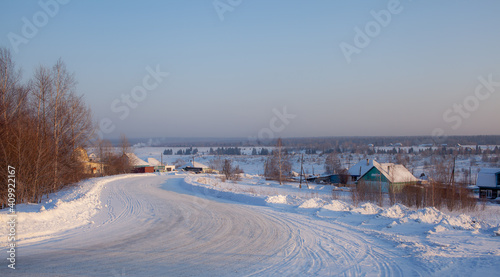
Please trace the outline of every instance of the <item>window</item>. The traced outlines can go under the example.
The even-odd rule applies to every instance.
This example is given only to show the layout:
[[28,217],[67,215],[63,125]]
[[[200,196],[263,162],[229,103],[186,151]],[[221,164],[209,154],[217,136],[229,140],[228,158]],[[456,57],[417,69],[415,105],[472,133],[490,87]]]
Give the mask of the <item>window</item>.
[[492,190],[480,190],[480,198],[492,198]]

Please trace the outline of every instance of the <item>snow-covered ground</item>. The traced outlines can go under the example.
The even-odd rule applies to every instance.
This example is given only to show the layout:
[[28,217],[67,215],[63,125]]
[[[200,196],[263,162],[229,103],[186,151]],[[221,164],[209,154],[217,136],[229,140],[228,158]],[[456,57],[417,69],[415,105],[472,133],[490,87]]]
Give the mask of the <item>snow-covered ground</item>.
[[[358,276],[362,275],[391,276],[423,275],[452,276],[493,276],[500,270],[499,210],[497,206],[487,206],[485,211],[477,211],[478,218],[467,214],[448,214],[431,208],[412,210],[400,205],[380,207],[369,203],[354,207],[347,201],[346,192],[341,192],[332,200],[331,186],[313,185],[299,189],[297,184],[281,185],[266,181],[257,176],[248,175],[238,183],[222,182],[213,175],[133,174],[92,179],[72,188],[54,195],[39,205],[18,205],[16,270],[8,269],[6,260],[8,247],[5,239],[1,242],[3,266],[0,266],[0,276],[231,276],[254,275],[259,276],[330,275]],[[1,211],[0,218],[1,222],[7,222],[7,211]],[[3,223],[0,236],[6,238],[8,231]],[[484,215],[496,215],[492,219]]]
[[[239,166],[245,173],[253,175],[262,175],[264,171],[264,167],[267,156],[252,156],[252,147],[240,147],[244,155],[238,156],[224,156],[208,155],[210,147],[197,147],[199,151],[194,160],[209,166],[210,161],[219,158],[232,160],[234,164]],[[456,162],[456,180],[463,181],[465,171],[470,172],[470,180],[474,183],[480,168],[489,167],[500,167],[500,160],[496,163],[482,161],[483,155],[476,155],[464,156],[458,155]],[[174,164],[177,160],[186,163],[192,160],[192,155],[161,155],[165,149],[172,149],[174,153],[181,149],[186,149],[186,147],[134,147],[133,152],[141,159],[147,161],[148,158],[154,158],[158,160],[163,159],[163,163]],[[440,156],[427,156],[416,154],[407,155],[411,159],[406,166],[413,175],[418,177],[423,173],[429,175],[435,165],[443,163]],[[373,159],[381,163],[391,162],[397,164],[396,155],[388,154],[378,154],[370,155],[345,153],[338,156],[340,157],[342,167],[349,168],[359,162],[368,159]],[[310,155],[304,155],[304,162],[303,166],[305,174],[323,174],[326,155],[314,154]],[[300,155],[296,153],[291,155],[292,169],[296,172],[300,172]],[[482,148],[488,148],[492,149],[496,146],[482,146]],[[452,163],[452,160],[448,157],[447,163]],[[265,147],[271,151],[273,147]],[[407,146],[400,149],[408,150]],[[392,150],[393,146],[389,148],[384,150]],[[260,151],[260,147],[256,147],[257,151]],[[416,147],[412,147],[417,150],[421,148]]]

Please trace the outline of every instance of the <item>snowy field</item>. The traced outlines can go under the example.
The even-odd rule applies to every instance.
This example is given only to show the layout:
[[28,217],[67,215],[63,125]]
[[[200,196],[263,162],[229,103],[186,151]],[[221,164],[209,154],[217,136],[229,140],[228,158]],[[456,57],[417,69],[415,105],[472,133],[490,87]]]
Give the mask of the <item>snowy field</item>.
[[[199,153],[195,156],[195,161],[208,165],[213,159],[228,159],[232,160],[234,164],[239,166],[245,173],[253,175],[262,175],[264,172],[264,167],[267,156],[255,156],[251,155],[253,147],[240,147],[244,155],[238,156],[224,156],[208,155],[210,147],[198,147]],[[161,155],[165,149],[172,149],[174,153],[187,147],[135,147],[131,150],[141,159],[147,161],[148,158],[163,159],[163,163],[173,164],[178,163],[183,164],[187,163],[193,159],[192,155]],[[500,161],[496,163],[482,162],[482,155],[474,155],[466,156],[458,155],[456,162],[456,180],[460,182],[463,181],[463,176],[466,171],[470,171],[471,177],[470,179],[475,180],[480,168],[489,167],[496,167],[500,168]],[[418,177],[424,172],[427,176],[431,172],[434,165],[441,163],[439,155],[425,157],[417,154],[408,155],[410,161],[406,166],[413,175]],[[376,154],[372,155],[356,154],[341,154],[339,157],[341,161],[341,166],[347,169],[359,162],[368,159],[373,159],[381,163],[391,162],[396,163],[396,155],[388,154]],[[304,157],[304,164],[303,166],[305,174],[310,174],[314,175],[323,174],[326,155],[321,155],[317,154],[311,155],[306,154]],[[296,172],[300,172],[300,161],[301,153],[292,153],[292,170]],[[496,147],[496,146],[481,146],[482,149],[492,149]],[[379,147],[385,150],[392,150],[394,147]],[[400,147],[406,151],[411,147]],[[270,151],[274,148],[271,147],[264,147]],[[417,152],[420,148],[418,147],[412,147]],[[261,147],[256,147],[257,151],[260,151]]]
[[[444,212],[431,208],[416,210],[397,205],[390,207],[379,207],[373,204],[349,205],[347,192],[340,192],[333,200],[331,186],[313,185],[299,189],[297,184],[280,185],[248,174],[238,183],[220,181],[216,176],[186,174],[170,175],[162,173],[113,176],[88,180],[79,185],[53,195],[39,205],[18,205],[18,222],[16,271],[7,267],[7,241],[2,239],[3,264],[0,268],[0,276],[301,276],[495,276],[500,270],[500,209],[494,205],[486,205],[485,210],[465,214]],[[6,238],[8,233],[6,224],[1,225],[0,236]],[[7,211],[1,211],[0,220],[7,223]]]

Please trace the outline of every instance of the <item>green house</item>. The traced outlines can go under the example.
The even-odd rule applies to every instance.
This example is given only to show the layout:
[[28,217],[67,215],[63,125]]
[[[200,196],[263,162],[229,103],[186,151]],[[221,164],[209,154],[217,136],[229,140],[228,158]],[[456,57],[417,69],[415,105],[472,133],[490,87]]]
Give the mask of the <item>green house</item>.
[[419,180],[414,176],[402,165],[390,163],[379,163],[373,160],[373,166],[360,177],[358,178],[357,182],[363,182],[363,183],[381,187],[382,192],[388,192],[391,185],[402,186],[406,184],[417,183]]

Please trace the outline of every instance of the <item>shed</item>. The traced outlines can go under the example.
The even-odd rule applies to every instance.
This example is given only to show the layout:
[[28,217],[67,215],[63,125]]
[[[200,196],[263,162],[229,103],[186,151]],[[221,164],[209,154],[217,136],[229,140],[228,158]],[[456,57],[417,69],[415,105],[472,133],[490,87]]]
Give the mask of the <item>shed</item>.
[[133,170],[134,173],[154,173],[155,171],[154,167],[152,166],[146,166],[142,167],[135,167]]

